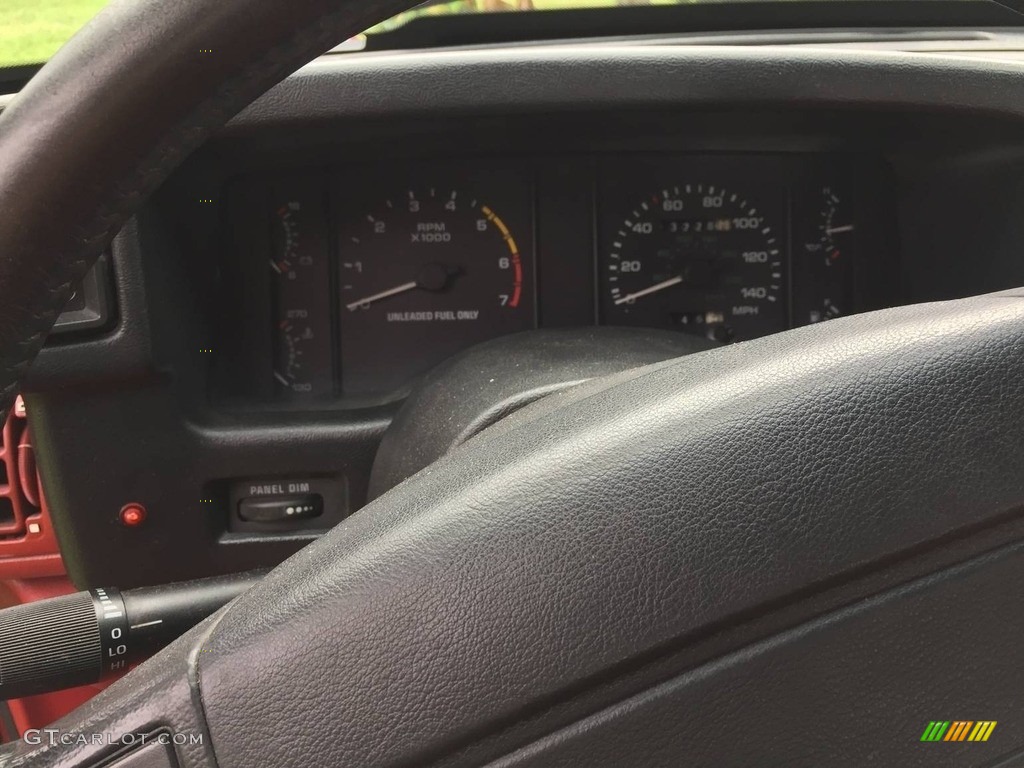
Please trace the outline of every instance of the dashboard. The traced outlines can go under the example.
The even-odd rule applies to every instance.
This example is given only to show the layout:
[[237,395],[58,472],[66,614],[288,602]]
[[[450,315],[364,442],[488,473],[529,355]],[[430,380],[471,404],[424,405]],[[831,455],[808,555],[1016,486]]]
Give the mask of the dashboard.
[[[253,104],[184,163],[113,242],[105,275],[111,309],[105,325],[51,338],[29,373],[24,390],[45,490],[70,574],[81,585],[161,583],[276,564],[366,504],[378,447],[429,370],[480,341],[536,330],[647,325],[731,346],[768,333],[905,303],[943,300],[1024,285],[1024,84],[1019,64],[999,51],[960,56],[834,47],[824,37],[812,45],[590,44],[331,56],[300,70]],[[147,507],[146,525],[132,531],[118,524],[118,513],[129,502]],[[293,499],[291,519],[265,519]]]
[[890,176],[880,158],[833,154],[634,154],[498,157],[292,170],[231,179],[226,188],[227,208],[225,266],[228,286],[246,286],[244,306],[228,292],[218,348],[224,351],[213,393],[216,398],[264,401],[311,407],[334,401],[352,407],[399,399],[432,367],[474,344],[502,335],[556,325],[607,325],[664,328],[728,344],[853,313],[882,303],[885,285],[898,277],[898,262],[886,244],[894,226]]

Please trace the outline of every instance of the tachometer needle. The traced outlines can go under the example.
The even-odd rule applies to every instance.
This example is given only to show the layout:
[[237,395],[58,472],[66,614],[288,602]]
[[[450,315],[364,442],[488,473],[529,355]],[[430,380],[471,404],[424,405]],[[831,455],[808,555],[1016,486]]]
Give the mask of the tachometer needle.
[[411,281],[381,292],[363,298],[354,302],[346,304],[347,309],[354,311],[357,309],[367,307],[374,302],[386,298],[412,290],[418,287],[417,281]]
[[633,300],[671,287],[683,283],[683,275],[679,275],[658,283],[649,287],[633,293],[628,294],[613,301],[616,306]]

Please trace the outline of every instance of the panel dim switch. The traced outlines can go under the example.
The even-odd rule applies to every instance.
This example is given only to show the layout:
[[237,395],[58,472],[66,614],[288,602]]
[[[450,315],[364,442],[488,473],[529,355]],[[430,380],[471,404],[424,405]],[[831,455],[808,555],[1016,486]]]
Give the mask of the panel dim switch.
[[318,494],[304,494],[300,495],[254,498],[245,498],[238,502],[238,514],[241,519],[250,522],[273,523],[314,518],[322,514],[324,506],[322,496]]

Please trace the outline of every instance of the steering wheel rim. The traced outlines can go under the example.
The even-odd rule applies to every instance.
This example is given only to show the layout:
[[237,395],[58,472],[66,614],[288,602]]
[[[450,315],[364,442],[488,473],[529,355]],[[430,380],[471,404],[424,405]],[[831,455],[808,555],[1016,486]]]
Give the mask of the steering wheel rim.
[[[263,584],[197,628],[61,724],[68,731],[114,735],[100,743],[12,744],[1,753],[23,765],[92,765],[118,753],[117,736],[174,730],[204,737],[174,749],[184,766],[472,764],[500,758],[505,765],[620,764],[671,765],[684,753],[695,764],[755,762],[764,744],[742,733],[753,716],[773,727],[810,711],[819,727],[854,720],[858,736],[892,727],[877,711],[898,712],[899,695],[877,691],[907,673],[932,708],[968,700],[1012,707],[1023,668],[1019,618],[994,620],[1024,596],[1019,509],[1024,508],[1024,385],[1016,374],[1024,342],[1024,292],[1009,293],[850,318],[597,380],[527,407],[391,491],[272,573]],[[0,387],[8,399],[76,281],[127,217],[189,151],[258,94],[336,41],[412,4],[407,0],[255,2],[251,0],[116,1],[50,62],[0,118],[0,363]],[[918,654],[973,653],[982,645],[1001,662],[941,678],[899,671],[899,663]],[[744,696],[734,673],[767,658],[793,674],[799,702],[776,700],[766,684]],[[851,688],[846,714],[812,685],[835,654],[858,660],[858,669],[838,680]],[[879,637],[892,659],[859,653],[884,616],[901,613],[929,618]],[[774,754],[821,757],[829,745],[802,754],[798,734],[776,733]],[[670,741],[683,712],[703,726],[704,740]],[[981,592],[971,605],[943,614],[936,608],[969,585]],[[903,765],[922,763],[912,738],[890,751]],[[612,742],[601,740],[640,710],[651,714]],[[694,707],[710,700],[725,721],[700,719]],[[1011,744],[1024,742],[1024,730],[1010,723]],[[329,738],[310,724],[330,723]]]
[[127,220],[189,153],[254,99],[302,65],[352,35],[415,4],[415,0],[299,0],[295,2],[217,2],[194,0],[169,4],[153,0],[113,0],[44,66],[0,116],[0,202],[6,214],[0,219],[0,299],[0,406],[8,410],[21,379],[76,285]]

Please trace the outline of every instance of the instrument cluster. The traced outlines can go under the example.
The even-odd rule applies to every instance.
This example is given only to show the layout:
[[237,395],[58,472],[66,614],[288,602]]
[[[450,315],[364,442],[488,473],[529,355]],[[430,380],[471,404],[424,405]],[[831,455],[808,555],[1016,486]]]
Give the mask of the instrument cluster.
[[[231,186],[229,279],[242,282],[251,323],[265,323],[267,333],[225,325],[222,333],[246,338],[259,349],[237,352],[247,387],[232,386],[232,377],[220,379],[218,395],[304,405],[331,403],[355,406],[398,399],[429,369],[469,346],[494,337],[547,325],[598,324],[666,328],[730,344],[884,305],[887,293],[873,284],[896,277],[886,233],[894,225],[885,204],[887,182],[884,166],[844,156],[749,154],[597,157],[574,161],[549,184],[551,159],[416,164],[385,169],[354,167],[243,178]],[[562,300],[582,311],[560,312]]]

